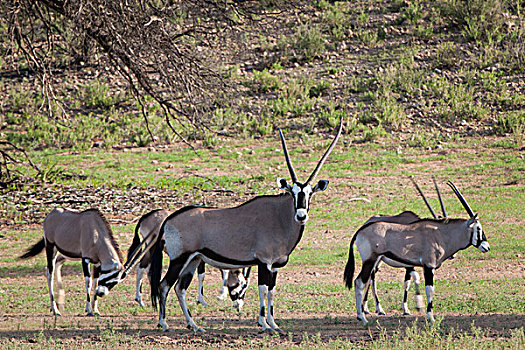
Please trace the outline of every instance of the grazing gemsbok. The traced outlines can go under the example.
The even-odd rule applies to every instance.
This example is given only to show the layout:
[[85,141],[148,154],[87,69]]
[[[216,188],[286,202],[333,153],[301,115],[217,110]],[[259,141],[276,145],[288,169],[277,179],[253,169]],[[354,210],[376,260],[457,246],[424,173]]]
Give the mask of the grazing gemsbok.
[[[290,160],[283,133],[279,130],[283,150],[292,181],[290,185],[283,177],[277,180],[278,186],[287,192],[279,195],[258,196],[237,207],[222,209],[195,207],[183,208],[172,214],[163,222],[160,232],[163,234],[170,261],[166,274],[161,282],[163,240],[157,240],[150,270],[152,301],[155,308],[159,302],[159,326],[168,331],[165,312],[167,295],[172,286],[176,283],[175,290],[188,327],[196,331],[203,331],[192,319],[185,299],[186,291],[193,277],[194,272],[201,261],[222,269],[242,268],[257,265],[260,303],[260,309],[258,322],[264,330],[273,330],[281,332],[273,317],[273,301],[278,268],[286,265],[290,255],[297,245],[302,236],[310,207],[310,201],[314,193],[325,190],[330,182],[321,179],[317,184],[311,185],[334,146],[342,131],[342,120],[337,134],[313,172],[305,183],[298,182]],[[267,307],[265,310],[265,299],[267,299]]]
[[[80,212],[76,212],[65,209],[54,209],[46,217],[43,224],[43,232],[44,238],[19,258],[23,259],[35,256],[45,248],[47,259],[47,268],[46,272],[52,312],[56,315],[60,315],[54,295],[53,288],[55,269],[57,274],[57,286],[59,290],[59,296],[63,294],[60,270],[62,263],[67,259],[81,259],[85,279],[86,297],[86,311],[88,315],[98,314],[97,297],[105,296],[115,285],[119,283],[125,269],[121,252],[110,227],[104,216],[97,209],[90,209]],[[95,294],[91,300],[90,293],[92,282],[92,276],[96,290]],[[91,275],[89,265],[94,264],[93,272]]]
[[375,222],[362,226],[353,237],[350,244],[350,252],[344,276],[347,288],[351,289],[355,265],[353,250],[354,241],[362,258],[362,266],[361,271],[355,280],[355,290],[357,317],[366,327],[367,321],[363,312],[363,290],[369,281],[371,273],[379,262],[383,261],[394,267],[408,267],[423,266],[427,300],[427,316],[430,321],[434,322],[432,302],[434,291],[434,272],[447,259],[457,252],[473,245],[484,253],[489,251],[490,247],[477,216],[472,210],[454,184],[450,181],[446,183],[452,188],[469,215],[471,219],[423,219],[406,224],[383,222]]
[[[412,277],[415,286],[416,298],[416,308],[420,313],[424,305],[419,286],[420,282],[420,277],[414,267],[406,267],[405,270],[402,307],[403,313],[405,315],[410,315],[410,312],[408,308],[408,293],[410,286],[410,278]],[[384,215],[377,215],[370,218],[363,224],[363,226],[373,222],[390,222],[404,224],[410,223],[421,219],[419,216],[411,211],[405,211],[397,215],[392,216]],[[372,272],[369,284],[367,286],[364,294],[363,305],[363,311],[366,315],[370,313],[367,305],[368,297],[368,292],[371,286],[376,305],[376,312],[380,315],[385,315],[385,313],[381,306],[377,293],[376,282],[376,278],[375,277],[379,269],[381,262],[381,260]],[[423,193],[413,178],[409,177],[425,203],[434,219],[437,219],[437,216]],[[444,218],[447,218],[447,216],[437,183],[434,176],[433,179],[435,187],[441,206]]]
[[[142,216],[137,224],[135,228],[135,233],[132,244],[128,251],[128,261],[130,261],[131,256],[140,252],[139,247],[143,241],[146,250],[151,243],[156,241],[162,222],[173,212],[165,209],[156,209]],[[222,300],[226,298],[228,294],[233,302],[233,307],[240,311],[244,302],[244,296],[249,284],[249,271],[246,269],[232,271],[226,270],[221,270],[223,280],[220,297],[218,298]],[[135,300],[142,306],[144,306],[141,296],[141,292],[142,282],[144,275],[148,270],[151,262],[152,250],[147,250],[144,254],[137,267],[136,286]],[[199,265],[198,272],[198,279],[199,283],[198,294],[198,302],[205,306],[207,304],[203,296],[203,284],[205,273],[205,263],[203,262]]]

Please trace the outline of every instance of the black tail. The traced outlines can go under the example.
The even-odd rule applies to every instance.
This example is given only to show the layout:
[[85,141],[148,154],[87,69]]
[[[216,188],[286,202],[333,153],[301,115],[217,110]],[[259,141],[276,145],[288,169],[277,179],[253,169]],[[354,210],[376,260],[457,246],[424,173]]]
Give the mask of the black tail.
[[[159,237],[158,237],[154,247],[152,247],[153,252],[152,255],[150,267],[148,274],[149,279],[150,283],[151,295],[152,306],[157,310],[157,304],[160,293],[159,287],[160,287],[161,274],[162,270],[163,258],[164,243],[163,234],[159,234]],[[163,232],[163,225],[160,232]]]
[[43,237],[40,241],[33,246],[25,253],[18,258],[21,259],[25,259],[36,256],[37,255],[45,248],[45,240]]
[[[141,242],[141,238],[139,233],[141,221],[142,221],[142,217],[137,224],[135,228],[135,234],[131,245],[128,251],[126,261],[129,261],[132,255],[140,244]],[[142,251],[140,250],[136,253],[140,253]]]
[[357,232],[352,238],[350,243],[349,250],[349,255],[347,263],[345,267],[344,276],[344,281],[348,289],[350,290],[352,289],[352,285],[353,277],[355,270],[355,259],[353,249],[353,245],[357,236]]

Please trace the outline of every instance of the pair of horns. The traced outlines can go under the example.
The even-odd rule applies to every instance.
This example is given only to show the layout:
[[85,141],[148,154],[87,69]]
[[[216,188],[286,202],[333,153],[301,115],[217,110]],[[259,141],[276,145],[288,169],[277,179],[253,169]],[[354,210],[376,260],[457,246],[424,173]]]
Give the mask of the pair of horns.
[[447,181],[447,185],[452,189],[460,201],[467,212],[471,218],[474,218],[476,215],[471,208],[461,193],[457,188],[451,181]]
[[[343,120],[341,118],[338,130],[336,135],[334,139],[327,150],[324,154],[314,170],[308,179],[305,183],[305,185],[313,181],[319,172],[324,163],[328,156],[330,154],[342,132],[342,124]],[[297,182],[297,177],[290,159],[285,140],[282,132],[279,127],[279,132],[281,140],[282,146],[286,161],[291,177],[292,182],[295,183]]]
[[[436,214],[430,205],[425,196],[412,176],[409,177],[412,182],[423,199],[434,219],[438,219]],[[448,217],[442,199],[437,183],[434,176],[432,176],[436,191],[437,192],[441,207],[444,219]]]
[[[476,216],[471,208],[461,193],[454,184],[453,182],[447,180],[447,184],[454,192],[471,218]],[[423,193],[413,178],[414,177],[410,177],[411,181],[415,186],[431,213],[436,220],[437,217]],[[436,191],[438,195],[440,203],[444,218],[448,217],[446,213],[445,209],[439,189],[436,181],[434,176],[432,176]]]

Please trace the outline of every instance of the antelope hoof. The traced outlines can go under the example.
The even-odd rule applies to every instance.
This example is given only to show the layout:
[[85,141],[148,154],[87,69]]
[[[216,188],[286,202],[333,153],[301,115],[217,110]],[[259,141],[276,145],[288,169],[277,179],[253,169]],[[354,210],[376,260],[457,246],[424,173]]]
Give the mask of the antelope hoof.
[[269,325],[267,324],[265,319],[263,317],[262,320],[260,318],[257,323],[260,327],[262,327],[261,333],[268,331],[273,332],[273,331]]
[[196,325],[192,325],[188,324],[186,328],[190,330],[193,330],[194,333],[205,333],[205,330],[202,328]]
[[370,324],[369,323],[364,316],[358,316],[357,319],[362,322],[363,326],[366,327]]
[[418,307],[417,309],[416,307],[417,312],[421,313],[422,311],[423,313],[423,308]]
[[385,311],[384,311],[380,305],[379,304],[376,308],[376,311],[378,315],[386,315]]
[[143,307],[145,306],[142,300],[138,298],[135,298],[135,300],[139,305],[139,306]]
[[282,329],[278,328],[274,330],[281,335],[285,335],[286,334]]
[[203,300],[199,300],[198,299],[197,304],[201,304],[202,306],[207,307],[208,305],[209,304],[205,301]]
[[404,311],[406,312],[403,312],[403,316],[408,316],[412,314],[408,311]]

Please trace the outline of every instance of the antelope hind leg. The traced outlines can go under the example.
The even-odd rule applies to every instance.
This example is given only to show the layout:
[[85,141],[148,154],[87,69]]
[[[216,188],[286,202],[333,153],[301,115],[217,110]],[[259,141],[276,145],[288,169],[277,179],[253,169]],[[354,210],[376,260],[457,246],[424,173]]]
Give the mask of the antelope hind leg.
[[186,292],[190,284],[194,274],[195,270],[200,262],[200,258],[196,258],[188,263],[186,267],[181,271],[180,277],[178,281],[175,286],[175,291],[177,295],[181,308],[186,319],[187,324],[187,328],[191,329],[195,332],[204,332],[204,329],[196,325],[192,317],[186,302]]

